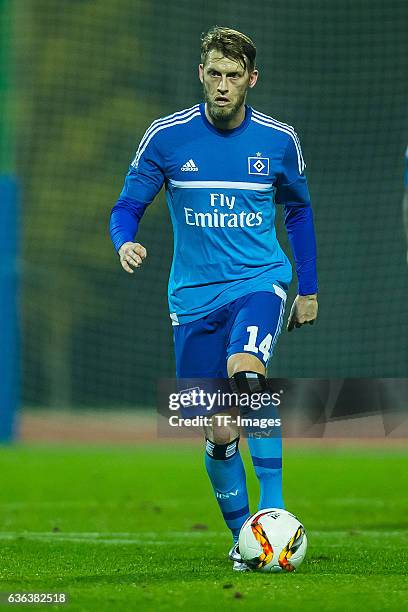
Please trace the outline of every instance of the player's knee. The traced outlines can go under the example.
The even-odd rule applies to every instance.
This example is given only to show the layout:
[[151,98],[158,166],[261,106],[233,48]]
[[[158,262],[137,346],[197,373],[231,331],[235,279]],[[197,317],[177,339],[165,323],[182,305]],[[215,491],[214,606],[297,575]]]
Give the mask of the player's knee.
[[246,394],[247,395],[251,395],[255,393],[259,393],[266,392],[268,389],[266,378],[263,374],[252,371],[238,371],[232,375],[229,379],[231,390],[238,395]]
[[264,375],[257,372],[249,371],[238,371],[229,378],[230,387],[232,391],[238,398],[238,404],[241,415],[246,415],[251,412],[251,409],[258,410],[261,406],[264,407],[265,403],[259,404],[261,395],[263,398],[264,394],[268,392],[268,386],[267,381]]
[[211,425],[204,428],[205,437],[215,444],[228,444],[239,436],[239,428],[236,424],[236,410],[232,410],[221,414],[219,416],[224,416],[224,419],[213,417]]
[[237,353],[230,356],[227,363],[229,376],[232,376],[239,372],[243,372],[247,371],[252,372],[257,372],[264,375],[265,373],[265,367],[258,357],[254,355],[246,353]]
[[210,431],[206,432],[207,439],[216,444],[223,445],[227,444],[237,437],[237,430],[231,426],[225,425],[220,426],[213,426]]

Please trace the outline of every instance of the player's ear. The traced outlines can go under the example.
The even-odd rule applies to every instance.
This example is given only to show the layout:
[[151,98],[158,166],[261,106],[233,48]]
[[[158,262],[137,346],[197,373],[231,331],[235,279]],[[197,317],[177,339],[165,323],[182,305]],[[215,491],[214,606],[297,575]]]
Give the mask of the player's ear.
[[200,82],[203,83],[203,76],[204,68],[203,64],[200,63],[198,67],[198,71]]
[[254,69],[250,74],[249,81],[249,88],[253,88],[255,85],[257,81],[259,74],[258,70]]

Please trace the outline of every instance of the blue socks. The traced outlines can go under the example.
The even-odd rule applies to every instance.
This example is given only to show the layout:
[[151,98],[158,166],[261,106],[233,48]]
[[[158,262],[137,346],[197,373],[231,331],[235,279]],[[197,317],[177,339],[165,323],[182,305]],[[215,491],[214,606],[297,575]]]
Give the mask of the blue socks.
[[[239,437],[233,441],[225,445],[216,444],[207,439],[206,443],[205,464],[216,498],[225,521],[232,533],[234,544],[238,539],[239,533],[243,524],[250,515],[245,470],[238,448]],[[265,437],[261,438],[249,436],[247,440],[254,467],[260,486],[259,510],[272,507],[285,508],[282,493],[282,440],[280,434],[275,437]]]
[[250,516],[245,471],[241,456],[238,449],[239,438],[227,444],[216,444],[207,439],[206,443],[205,464],[216,498],[225,521],[232,533],[234,544],[238,539],[239,533],[242,526],[246,519]]
[[275,437],[266,437],[262,438],[248,437],[247,440],[256,475],[260,484],[260,498],[258,510],[271,507],[284,508],[284,503],[282,493],[282,439],[280,435]]

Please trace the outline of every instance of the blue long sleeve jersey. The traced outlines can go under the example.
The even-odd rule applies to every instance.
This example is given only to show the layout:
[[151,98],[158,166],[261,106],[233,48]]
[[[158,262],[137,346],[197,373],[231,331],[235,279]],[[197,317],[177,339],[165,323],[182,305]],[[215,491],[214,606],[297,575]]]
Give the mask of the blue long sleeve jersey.
[[279,285],[285,290],[291,281],[292,273],[291,266],[277,239],[275,229],[275,204],[284,204],[286,226],[295,261],[301,295],[317,293],[316,248],[311,204],[304,170],[305,166],[299,140],[293,128],[247,106],[244,122],[233,130],[219,130],[208,121],[203,103],[153,122],[144,135],[127,174],[122,192],[111,213],[110,232],[114,247],[118,251],[123,243],[134,240],[142,214],[164,185],[174,233],[174,251],[168,289],[170,316],[174,324],[189,322],[202,317],[233,300],[254,291],[275,291],[274,286]]

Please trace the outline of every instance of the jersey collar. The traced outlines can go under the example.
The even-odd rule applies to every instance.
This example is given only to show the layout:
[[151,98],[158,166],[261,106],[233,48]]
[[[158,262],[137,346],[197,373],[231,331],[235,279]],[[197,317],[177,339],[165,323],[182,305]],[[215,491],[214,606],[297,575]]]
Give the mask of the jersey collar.
[[232,129],[225,130],[221,130],[217,128],[209,122],[206,116],[205,111],[205,103],[200,103],[199,105],[201,116],[205,126],[211,131],[216,134],[223,137],[233,137],[243,132],[247,127],[251,119],[252,112],[252,108],[245,104],[245,117],[241,124],[237,127]]

